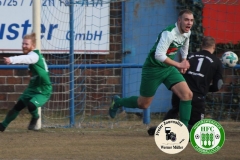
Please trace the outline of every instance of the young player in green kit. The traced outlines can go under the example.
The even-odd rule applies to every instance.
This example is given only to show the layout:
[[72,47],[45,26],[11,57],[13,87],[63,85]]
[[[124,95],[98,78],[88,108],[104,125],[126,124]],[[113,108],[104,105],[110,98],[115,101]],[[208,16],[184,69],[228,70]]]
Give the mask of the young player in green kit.
[[[193,24],[194,19],[193,14],[190,10],[184,10],[179,13],[177,22],[174,24],[169,26],[160,33],[145,62],[142,69],[142,74],[140,90],[140,96],[134,96],[126,98],[121,98],[116,95],[113,98],[112,103],[109,109],[109,114],[111,118],[115,117],[119,108],[123,106],[127,108],[136,108],[145,109],[149,107],[152,101],[154,96],[157,89],[162,83],[170,90],[178,96],[180,100],[180,105],[179,109],[180,115],[180,119],[187,127],[191,112],[191,107],[192,93],[184,79],[181,73],[185,73],[188,68],[190,67],[189,63],[186,59],[188,53],[189,43],[189,39],[191,34],[190,30]],[[173,60],[178,51],[180,51],[182,56],[183,61],[180,63]]]
[[[215,50],[216,46],[216,42],[214,38],[209,36],[204,36],[202,42],[201,49],[200,51],[188,54],[187,58],[190,64],[190,67],[184,75],[183,75],[189,87],[193,93],[192,104],[192,109],[191,116],[188,127],[189,133],[192,127],[199,121],[204,118],[205,111],[206,105],[205,98],[208,92],[215,92],[219,91],[222,87],[223,83],[223,68],[220,59],[213,54]],[[163,119],[163,121],[169,119],[177,119],[179,110],[179,104],[180,100],[173,92],[172,97],[172,107],[167,113]],[[148,135],[154,135],[157,126],[148,128]]]
[[4,57],[4,63],[9,64],[29,64],[29,71],[31,78],[28,86],[20,97],[15,105],[7,114],[5,118],[1,124],[0,122],[0,131],[3,132],[10,123],[12,121],[17,117],[20,111],[26,107],[32,116],[31,120],[28,127],[29,130],[34,130],[38,119],[39,119],[38,108],[44,105],[49,99],[52,93],[52,86],[50,80],[48,69],[47,65],[43,56],[39,50],[35,49],[36,45],[36,40],[35,33],[24,35],[22,43],[22,50],[24,55],[8,57]]

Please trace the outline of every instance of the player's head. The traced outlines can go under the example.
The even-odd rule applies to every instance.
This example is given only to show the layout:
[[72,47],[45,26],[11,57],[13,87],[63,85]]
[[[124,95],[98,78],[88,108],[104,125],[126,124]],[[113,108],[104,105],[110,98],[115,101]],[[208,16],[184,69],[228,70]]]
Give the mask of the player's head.
[[193,12],[187,9],[183,9],[185,10],[180,11],[178,17],[178,23],[177,21],[179,30],[182,34],[184,33],[188,33],[192,27],[194,20]]
[[36,37],[35,33],[30,33],[32,34],[28,34],[23,37],[22,46],[22,50],[24,54],[28,54],[30,52],[35,49],[36,45]]
[[214,38],[210,36],[205,36],[204,38],[203,36],[202,45],[202,50],[207,50],[212,53],[216,50],[215,49],[216,43]]

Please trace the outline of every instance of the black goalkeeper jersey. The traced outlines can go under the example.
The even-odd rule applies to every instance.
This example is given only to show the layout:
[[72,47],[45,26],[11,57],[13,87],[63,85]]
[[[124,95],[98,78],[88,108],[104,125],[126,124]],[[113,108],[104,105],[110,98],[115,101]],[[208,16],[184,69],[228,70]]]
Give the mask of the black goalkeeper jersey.
[[188,54],[187,60],[188,58],[190,65],[190,67],[184,75],[183,75],[186,80],[189,87],[193,93],[198,94],[204,96],[209,92],[215,92],[219,90],[218,83],[223,80],[222,79],[222,75],[223,69],[222,64],[219,58],[212,54],[208,51],[204,50],[201,50],[201,51],[193,53]]

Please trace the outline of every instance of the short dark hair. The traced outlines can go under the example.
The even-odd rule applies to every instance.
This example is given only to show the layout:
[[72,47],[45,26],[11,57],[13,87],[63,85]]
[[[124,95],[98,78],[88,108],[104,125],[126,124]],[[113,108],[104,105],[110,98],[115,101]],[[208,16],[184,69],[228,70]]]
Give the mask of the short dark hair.
[[203,36],[202,43],[202,48],[209,48],[215,45],[215,43],[216,43],[214,38],[210,36],[205,36],[204,38]]
[[188,9],[183,9],[185,10],[181,10],[178,15],[178,17],[180,17],[184,14],[186,13],[189,14],[193,14],[193,12],[192,11]]

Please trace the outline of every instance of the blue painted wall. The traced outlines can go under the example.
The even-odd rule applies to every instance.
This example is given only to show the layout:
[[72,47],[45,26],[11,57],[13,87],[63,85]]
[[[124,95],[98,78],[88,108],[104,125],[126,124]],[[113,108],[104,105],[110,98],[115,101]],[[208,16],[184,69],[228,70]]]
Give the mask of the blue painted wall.
[[[128,51],[129,53],[125,55],[123,59],[123,63],[130,63],[143,64],[149,52],[157,38],[158,34],[168,25],[176,22],[178,12],[176,8],[177,3],[176,0],[130,0],[123,3],[123,51]],[[141,69],[123,69],[123,97],[135,96],[139,96],[139,91],[141,79]],[[171,92],[162,84],[158,89],[158,90],[150,107],[151,112],[166,112],[171,106]],[[127,112],[142,112],[142,110],[138,109],[126,109]]]

